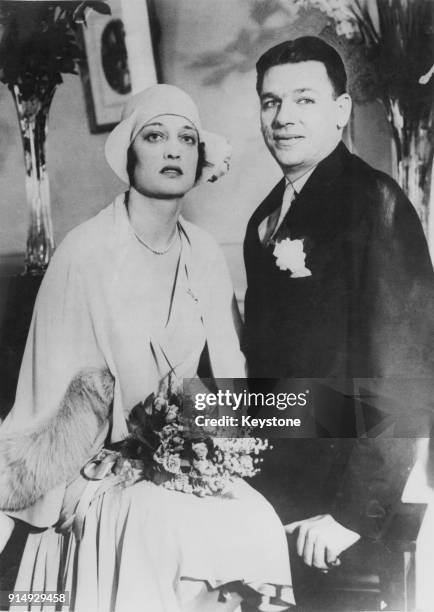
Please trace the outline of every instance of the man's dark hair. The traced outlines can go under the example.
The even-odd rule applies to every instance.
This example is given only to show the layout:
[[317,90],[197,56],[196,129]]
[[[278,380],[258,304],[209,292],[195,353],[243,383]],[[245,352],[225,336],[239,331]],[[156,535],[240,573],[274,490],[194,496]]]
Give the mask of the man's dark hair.
[[343,62],[337,51],[330,45],[318,37],[309,36],[305,36],[292,40],[286,41],[275,46],[268,50],[261,56],[256,65],[257,75],[256,89],[259,95],[261,95],[264,76],[266,71],[274,66],[290,63],[297,63],[307,61],[317,61],[323,63],[325,67],[336,97],[346,92],[347,76]]

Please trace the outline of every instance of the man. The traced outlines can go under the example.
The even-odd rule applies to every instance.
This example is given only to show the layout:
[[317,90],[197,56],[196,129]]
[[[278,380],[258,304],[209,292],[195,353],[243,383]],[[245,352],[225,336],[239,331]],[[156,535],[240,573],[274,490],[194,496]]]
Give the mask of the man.
[[[261,128],[266,145],[285,175],[255,211],[248,225],[244,248],[248,285],[245,306],[246,323],[243,342],[251,378],[381,379],[396,376],[428,380],[433,374],[433,272],[424,235],[413,206],[391,178],[372,168],[348,151],[340,139],[351,113],[351,100],[346,90],[346,75],[342,59],[332,47],[316,37],[304,37],[279,44],[266,52],[257,62],[257,89],[260,100]],[[307,565],[326,571],[340,562],[339,555],[363,537],[377,540],[382,537],[400,497],[413,460],[411,444],[405,439],[367,439],[280,440],[266,462],[257,485],[275,506],[290,533],[297,536],[297,552]],[[410,381],[402,387],[409,401],[424,393]],[[397,393],[392,391],[392,410],[396,409]],[[381,382],[376,390],[380,396],[386,387]],[[406,405],[410,412],[419,406]]]

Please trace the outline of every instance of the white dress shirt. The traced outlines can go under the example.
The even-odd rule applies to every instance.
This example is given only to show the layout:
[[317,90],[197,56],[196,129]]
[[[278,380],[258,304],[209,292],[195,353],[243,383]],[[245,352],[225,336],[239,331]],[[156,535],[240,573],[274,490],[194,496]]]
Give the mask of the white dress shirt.
[[260,223],[258,230],[258,234],[261,242],[266,246],[274,237],[281,225],[296,195],[298,195],[310,177],[316,167],[315,166],[293,182],[286,178],[286,186],[281,206],[274,211]]

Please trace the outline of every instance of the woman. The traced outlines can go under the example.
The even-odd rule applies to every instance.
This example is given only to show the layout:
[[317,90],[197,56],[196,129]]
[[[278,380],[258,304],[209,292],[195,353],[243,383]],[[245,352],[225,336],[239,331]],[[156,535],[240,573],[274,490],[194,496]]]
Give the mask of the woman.
[[[170,371],[180,378],[195,377],[206,345],[213,377],[244,377],[244,365],[232,312],[233,291],[221,251],[206,233],[180,217],[183,196],[196,184],[206,170],[212,168],[214,180],[225,162],[223,154],[219,163],[210,160],[210,153],[222,151],[222,140],[202,130],[195,104],[180,88],[159,84],[136,95],[127,103],[121,121],[106,140],[106,158],[117,175],[131,186],[128,191],[92,219],[72,231],[58,249],[47,272],[37,301],[19,379],[15,405],[2,428],[0,467],[0,508],[42,530],[29,536],[15,588],[21,590],[70,591],[73,610],[103,612],[142,609],[163,612],[203,610],[234,610],[246,591],[265,601],[273,597],[279,610],[292,603],[286,543],[281,526],[268,503],[241,480],[227,499],[212,497],[204,499],[167,490],[143,479],[128,487],[120,486],[110,468],[92,460],[106,441],[117,442],[128,434],[126,419],[130,410],[155,390]],[[94,468],[92,479],[86,479],[85,464]],[[234,592],[231,597],[222,596],[225,590]]]

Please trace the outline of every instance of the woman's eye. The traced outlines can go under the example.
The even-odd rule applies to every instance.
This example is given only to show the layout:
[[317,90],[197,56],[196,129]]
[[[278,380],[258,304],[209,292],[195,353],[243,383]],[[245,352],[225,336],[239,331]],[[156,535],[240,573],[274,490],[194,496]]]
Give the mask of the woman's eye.
[[197,140],[195,136],[193,135],[187,134],[181,135],[181,140],[187,144],[191,145],[195,145],[197,144]]
[[158,132],[151,132],[149,133],[144,135],[144,139],[147,141],[152,143],[161,141],[163,138],[163,134],[162,134]]

